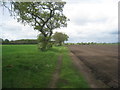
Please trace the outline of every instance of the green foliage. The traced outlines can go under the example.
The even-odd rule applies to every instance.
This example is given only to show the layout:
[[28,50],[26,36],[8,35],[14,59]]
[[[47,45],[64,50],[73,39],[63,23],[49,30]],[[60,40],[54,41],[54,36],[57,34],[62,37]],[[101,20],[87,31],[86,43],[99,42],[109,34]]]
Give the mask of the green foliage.
[[8,44],[10,41],[7,39],[3,40],[2,38],[2,43]]
[[35,39],[21,39],[19,40],[12,41],[9,43],[21,44],[37,44],[37,40]]
[[26,39],[14,40],[9,41],[8,39],[4,39],[6,40],[1,39],[3,45],[4,44],[37,44],[37,39]]
[[49,49],[53,47],[53,43],[51,42],[49,42],[47,48],[48,46],[48,50]]
[[[68,26],[67,25],[66,21],[67,22],[68,21],[67,17],[63,14],[63,8],[66,3],[67,2],[12,2],[10,3],[12,8],[10,9],[9,10],[13,16],[15,16],[16,19],[17,17],[17,21],[23,23],[24,25],[28,24],[34,28],[36,30],[40,31],[40,33],[44,36],[41,38],[46,40],[44,41],[43,39],[43,44],[45,44],[44,48],[43,46],[42,48],[46,49],[47,48],[46,41],[47,41],[46,38],[51,37],[52,33],[53,35],[53,30],[57,28],[64,27]],[[4,5],[6,8],[5,4]]]
[[60,32],[57,32],[52,36],[56,43],[59,43],[57,44],[61,46],[63,42],[64,44],[64,41],[67,41],[69,37],[65,34]]
[[20,16],[17,19],[18,21],[23,23],[26,24],[26,23],[31,25],[35,28],[34,29],[41,31],[41,30],[45,31],[40,33],[42,33],[49,32],[49,28],[51,29],[60,28],[62,25],[63,27],[67,25],[66,20],[67,22],[67,17],[62,14],[63,9],[65,2],[26,2],[28,3],[24,2],[16,2],[14,3],[13,3],[15,15],[16,15]]
[[10,41],[7,39],[5,39],[5,42],[8,43]]
[[52,37],[45,37],[41,34],[38,35],[38,40],[39,44],[38,42],[38,48],[43,51],[47,51],[46,50],[51,48],[52,47],[52,43],[50,42],[51,38]]

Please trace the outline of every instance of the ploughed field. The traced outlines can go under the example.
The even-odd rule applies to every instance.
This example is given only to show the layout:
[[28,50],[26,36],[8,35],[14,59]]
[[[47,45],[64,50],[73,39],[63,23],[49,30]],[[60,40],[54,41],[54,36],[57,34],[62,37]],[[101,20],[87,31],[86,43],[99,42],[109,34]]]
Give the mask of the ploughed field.
[[110,87],[118,87],[118,45],[69,45],[68,47],[72,53],[78,57],[86,66],[90,68],[91,71],[97,80],[100,80]]

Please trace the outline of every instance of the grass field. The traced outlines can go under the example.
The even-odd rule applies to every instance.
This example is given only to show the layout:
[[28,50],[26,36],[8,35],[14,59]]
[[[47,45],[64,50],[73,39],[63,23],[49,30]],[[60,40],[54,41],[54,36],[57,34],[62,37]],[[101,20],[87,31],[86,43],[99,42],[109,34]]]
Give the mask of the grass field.
[[46,52],[42,52],[38,50],[36,45],[3,45],[2,48],[2,73],[2,84],[3,88],[49,88],[48,85],[50,82],[57,63],[58,57],[62,52],[63,55],[62,66],[60,74],[60,79],[59,79],[57,84],[56,84],[58,88],[88,88],[89,86],[81,75],[72,65],[71,59],[68,54],[69,54],[68,48],[63,46],[61,47],[54,47]]

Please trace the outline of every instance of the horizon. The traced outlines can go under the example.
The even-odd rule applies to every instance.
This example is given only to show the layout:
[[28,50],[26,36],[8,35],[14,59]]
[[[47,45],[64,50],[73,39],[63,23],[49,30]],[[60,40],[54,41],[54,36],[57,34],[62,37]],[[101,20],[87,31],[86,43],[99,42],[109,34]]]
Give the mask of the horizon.
[[[77,43],[75,44],[80,43],[120,43],[120,42],[91,42],[93,41],[89,42],[69,42],[65,41],[65,43]],[[22,39],[10,40],[6,38],[6,39],[10,41],[14,41],[25,40],[38,40],[36,39],[31,39],[33,38],[29,39]],[[6,40],[1,38],[0,37],[0,41],[2,40]]]

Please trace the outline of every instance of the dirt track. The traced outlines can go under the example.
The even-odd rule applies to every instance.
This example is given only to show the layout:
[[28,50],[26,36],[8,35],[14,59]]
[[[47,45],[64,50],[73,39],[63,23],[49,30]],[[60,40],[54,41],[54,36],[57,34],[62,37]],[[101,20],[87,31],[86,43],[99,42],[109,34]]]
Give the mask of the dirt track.
[[62,63],[62,56],[61,54],[58,58],[58,60],[56,68],[54,73],[53,74],[52,78],[48,87],[51,88],[56,88],[56,85],[59,79],[59,76]]
[[70,45],[68,46],[70,50],[70,51],[82,61],[91,71],[94,75],[94,76],[96,79],[101,81],[107,85],[107,86],[112,87],[118,87],[118,46],[116,45]]

